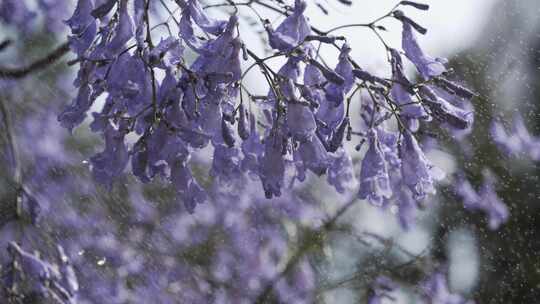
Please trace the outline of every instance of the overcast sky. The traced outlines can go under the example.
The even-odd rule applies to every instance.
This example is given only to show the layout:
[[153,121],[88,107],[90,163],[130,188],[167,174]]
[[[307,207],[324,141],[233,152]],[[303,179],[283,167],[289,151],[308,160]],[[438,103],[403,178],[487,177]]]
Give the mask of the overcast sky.
[[[446,57],[461,49],[468,47],[482,31],[490,15],[490,11],[498,0],[424,0],[419,2],[427,3],[431,6],[429,11],[419,11],[413,8],[404,8],[406,14],[428,29],[428,34],[418,38],[423,48],[431,55]],[[337,0],[325,0],[331,14],[327,16],[323,15],[314,5],[310,6],[308,15],[314,17],[310,20],[320,28],[325,29],[341,24],[360,23],[368,22],[388,12],[398,1],[394,0],[353,0],[354,4],[350,7],[339,4]],[[358,27],[345,30],[338,33],[347,36],[354,49],[353,57],[363,64],[373,64],[374,60],[379,64],[383,64],[384,57],[381,57],[381,45],[377,41],[374,35],[367,30]],[[389,44],[396,47],[400,47],[401,27],[397,20],[390,19],[381,23],[388,27],[389,32],[384,35]]]

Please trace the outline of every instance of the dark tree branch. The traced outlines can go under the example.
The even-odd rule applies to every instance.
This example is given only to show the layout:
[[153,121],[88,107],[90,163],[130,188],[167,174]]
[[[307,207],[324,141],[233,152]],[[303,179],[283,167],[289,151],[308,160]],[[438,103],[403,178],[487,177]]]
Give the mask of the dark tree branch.
[[[265,285],[254,301],[255,304],[266,304],[273,291],[275,286],[280,280],[291,272],[299,261],[302,259],[313,246],[309,241],[302,241],[298,248],[291,256],[287,262],[283,270],[278,273]],[[319,228],[313,232],[313,235],[320,235],[331,230],[339,219],[352,207],[358,198],[354,197],[346,203],[329,219]]]
[[4,50],[6,48],[11,45],[12,41],[8,39],[5,40],[1,42],[0,43],[0,51]]
[[0,79],[18,79],[26,77],[29,74],[40,70],[45,68],[59,60],[62,57],[69,51],[69,45],[67,41],[59,46],[49,54],[42,58],[24,67],[15,68],[3,67],[0,66]]

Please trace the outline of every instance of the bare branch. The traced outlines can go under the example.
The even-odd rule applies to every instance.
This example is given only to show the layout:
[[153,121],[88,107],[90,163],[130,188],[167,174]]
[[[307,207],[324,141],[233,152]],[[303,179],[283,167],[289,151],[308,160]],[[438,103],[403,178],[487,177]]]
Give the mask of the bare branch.
[[42,58],[24,67],[16,68],[0,67],[0,79],[18,79],[26,77],[29,74],[40,70],[45,68],[59,60],[63,56],[69,51],[69,45],[67,41],[59,46],[49,54]]

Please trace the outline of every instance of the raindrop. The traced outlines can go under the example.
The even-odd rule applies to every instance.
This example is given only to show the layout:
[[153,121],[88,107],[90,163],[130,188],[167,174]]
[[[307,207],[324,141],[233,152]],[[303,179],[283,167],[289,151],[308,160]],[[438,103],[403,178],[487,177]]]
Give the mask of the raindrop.
[[103,258],[97,261],[97,265],[100,266],[101,266],[105,265],[106,261],[106,257],[103,257]]

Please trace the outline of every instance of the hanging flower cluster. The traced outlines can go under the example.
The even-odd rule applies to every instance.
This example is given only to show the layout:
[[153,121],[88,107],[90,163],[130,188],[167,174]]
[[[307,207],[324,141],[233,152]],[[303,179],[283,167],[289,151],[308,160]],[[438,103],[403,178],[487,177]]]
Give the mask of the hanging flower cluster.
[[[353,174],[350,151],[345,148],[345,141],[366,143],[368,147],[361,164],[359,198],[379,206],[398,205],[403,223],[407,226],[413,219],[416,204],[435,192],[435,182],[443,177],[425,155],[417,138],[422,124],[437,123],[450,129],[468,129],[472,123],[472,113],[447,99],[448,95],[468,99],[475,95],[467,89],[448,79],[444,59],[431,57],[423,52],[416,39],[415,32],[423,34],[427,31],[404,14],[398,6],[427,10],[428,6],[404,0],[383,18],[394,18],[402,22],[402,50],[388,46],[384,41],[392,75],[390,79],[380,78],[362,69],[351,57],[351,49],[343,37],[330,35],[343,27],[322,31],[311,25],[305,14],[307,2],[296,0],[293,7],[269,6],[286,17],[276,26],[261,18],[268,43],[274,54],[268,57],[258,56],[242,38],[238,28],[243,16],[235,13],[226,20],[217,20],[195,0],[176,1],[180,19],[175,21],[176,30],[166,22],[170,35],[155,43],[149,8],[155,3],[135,0],[132,7],[125,1],[79,1],[73,17],[66,22],[72,30],[70,45],[81,65],[75,85],[80,89],[78,95],[58,118],[63,126],[72,129],[82,122],[99,96],[106,96],[101,112],[92,113],[91,129],[105,138],[105,149],[91,158],[92,170],[98,181],[108,185],[129,168],[144,183],[162,177],[174,184],[179,199],[191,213],[208,198],[207,192],[193,174],[189,161],[194,154],[210,145],[213,155],[210,173],[215,183],[232,184],[246,173],[258,179],[267,198],[279,197],[291,181],[304,181],[307,172],[328,176],[328,182],[342,192]],[[267,80],[268,92],[266,96],[253,96],[242,82],[247,71],[242,67],[251,62]],[[338,64],[329,68],[318,52],[322,45],[335,47]],[[408,79],[404,70],[403,56],[411,61],[421,77],[415,82]],[[354,94],[363,96],[360,116],[356,116],[350,109]],[[281,56],[287,61],[275,72],[266,60]],[[376,22],[365,25],[376,32],[382,29]],[[133,144],[128,144],[126,138],[133,134],[139,139]],[[188,53],[196,55],[194,60],[187,60]]]

